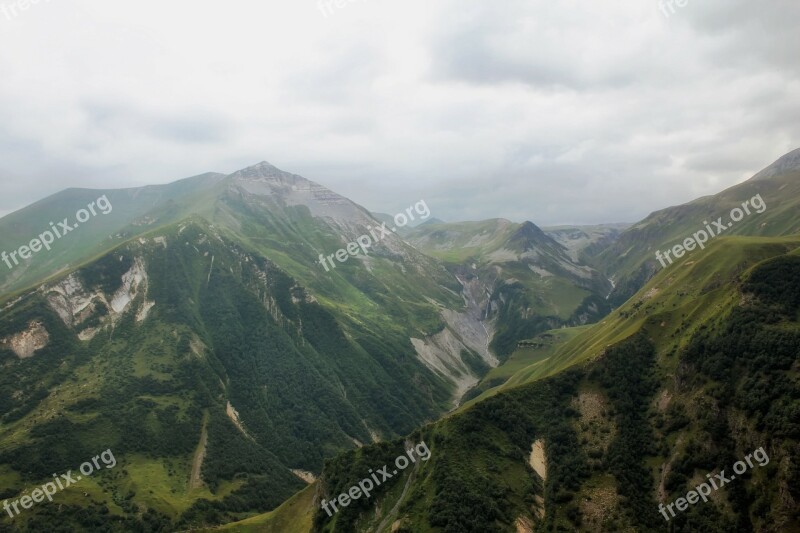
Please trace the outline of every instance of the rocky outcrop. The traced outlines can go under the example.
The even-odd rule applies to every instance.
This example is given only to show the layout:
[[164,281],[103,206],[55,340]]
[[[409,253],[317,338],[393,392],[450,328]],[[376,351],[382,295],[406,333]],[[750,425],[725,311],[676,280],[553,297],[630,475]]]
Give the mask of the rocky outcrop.
[[[107,324],[113,324],[125,313],[140,294],[147,294],[148,278],[143,259],[137,257],[128,271],[123,274],[121,286],[110,296],[104,294],[102,290],[85,287],[75,272],[55,284],[42,286],[40,290],[45,296],[49,305],[59,316],[66,325],[81,330],[77,333],[81,340],[90,340]],[[144,320],[155,303],[145,300],[137,313],[137,321]],[[100,326],[81,328],[84,323],[96,316],[100,316]]]
[[7,337],[0,340],[0,345],[10,348],[20,359],[31,358],[36,351],[45,347],[49,341],[49,335],[41,321],[31,321],[27,329],[16,334]]

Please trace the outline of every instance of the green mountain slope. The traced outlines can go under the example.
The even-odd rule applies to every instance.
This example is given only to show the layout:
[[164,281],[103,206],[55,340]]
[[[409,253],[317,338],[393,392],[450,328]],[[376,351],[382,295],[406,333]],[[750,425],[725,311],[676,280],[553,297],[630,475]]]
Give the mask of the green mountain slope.
[[[83,234],[65,266],[20,265],[19,275],[36,283],[0,295],[0,498],[16,501],[50,478],[107,449],[114,452],[120,464],[58,494],[59,502],[0,519],[0,531],[78,530],[171,531],[225,526],[231,530],[401,531],[666,530],[780,530],[798,527],[798,356],[800,352],[798,237],[720,237],[657,273],[637,294],[607,317],[610,282],[584,263],[594,246],[575,245],[574,233],[550,236],[531,223],[423,224],[409,231],[408,242],[390,231],[369,250],[323,267],[318,261],[381,225],[368,211],[319,185],[263,163],[230,175],[201,177],[193,193],[139,202],[141,193],[107,194],[122,215],[112,236]],[[703,474],[725,466],[761,447],[772,461],[668,523],[658,513],[657,502],[669,503],[703,481]],[[433,454],[331,518],[318,507],[423,439]],[[780,233],[792,233],[794,188],[781,171],[754,179]],[[485,376],[466,404],[434,423]],[[25,231],[0,219],[14,240]],[[29,220],[48,218],[48,210],[26,212]]]
[[[616,287],[609,300],[617,307],[633,295],[654,275],[663,268],[655,254],[669,250],[701,231],[707,232],[706,225],[716,233],[721,231],[713,223],[721,217],[725,235],[776,236],[800,234],[800,148],[786,155],[749,180],[715,195],[701,198],[683,205],[656,211],[640,222],[623,231],[612,245],[603,249],[591,247],[582,258],[616,281]],[[755,204],[766,206],[757,210],[751,206],[739,222],[731,223],[731,211],[756,197]],[[689,255],[697,255],[703,251],[696,249]]]
[[[104,449],[114,450],[121,466],[62,494],[57,521],[77,531],[99,522],[120,530],[135,528],[171,529],[220,524],[273,509],[322,470],[324,459],[364,444],[402,435],[446,412],[497,360],[488,345],[491,333],[471,294],[450,271],[390,232],[374,242],[368,254],[358,253],[326,269],[317,261],[380,226],[366,210],[319,185],[264,163],[227,176],[210,175],[167,186],[124,191],[104,191],[113,207],[106,221],[100,215],[62,241],[66,248],[44,252],[22,266],[8,288],[34,279],[34,286],[0,295],[0,478],[1,496],[17,500],[55,471],[64,472]],[[90,201],[99,191],[68,191],[49,202],[0,220],[12,243],[50,215],[51,206],[70,200]],[[57,519],[52,507],[44,506],[19,517],[0,519],[0,527],[27,530],[51,527]],[[24,215],[29,225],[15,223]]]
[[[792,531],[800,527],[800,276],[800,238],[735,238],[719,239],[704,255],[657,276],[630,302],[601,323],[570,336],[562,347],[534,347],[551,351],[552,368],[525,376],[526,383],[511,387],[409,435],[404,442],[428,442],[432,456],[411,481],[404,474],[389,481],[372,499],[355,503],[331,519],[318,507],[322,498],[329,499],[402,451],[403,439],[367,453],[366,449],[337,458],[327,465],[319,484],[317,502],[297,509],[298,517],[314,512],[316,531],[371,531],[383,509],[398,509],[391,530],[465,532],[578,530],[585,531]],[[673,503],[720,472],[731,481],[716,490],[709,488],[709,501],[698,500],[683,511]]]
[[[186,222],[129,243],[62,279],[46,284],[4,308],[0,335],[2,424],[0,428],[0,453],[5,497],[16,498],[26,486],[76,466],[73,462],[111,448],[123,466],[102,480],[107,493],[96,493],[97,502],[126,520],[135,520],[137,505],[154,511],[161,520],[203,523],[233,519],[237,512],[274,508],[304,483],[292,471],[319,472],[324,458],[374,438],[405,433],[449,406],[450,388],[444,379],[429,372],[418,359],[402,325],[373,334],[366,323],[340,323],[313,296],[272,263],[243,249],[206,222]],[[207,440],[199,484],[190,483],[191,462],[200,441]],[[20,519],[32,529],[39,515],[32,514]],[[200,497],[217,503],[196,503]]]
[[601,357],[607,347],[615,344],[641,330],[647,330],[649,335],[658,340],[658,345],[664,353],[675,353],[685,345],[688,338],[704,328],[711,327],[721,314],[731,311],[739,302],[736,293],[722,289],[728,284],[735,283],[742,272],[760,262],[780,254],[789,253],[800,244],[800,238],[725,237],[718,239],[697,258],[685,257],[671,269],[661,271],[631,299],[600,322],[573,335],[553,349],[547,361],[535,367],[523,368],[508,380],[507,387],[533,381],[562,371],[577,363]]
[[90,190],[86,189],[68,189],[44,199],[0,219],[0,250],[9,254],[47,231],[52,232],[51,221],[60,234],[65,230],[58,224],[65,220],[70,228],[77,222],[75,214],[104,196],[111,207],[94,207],[94,215],[86,222],[54,239],[49,250],[43,249],[25,261],[18,257],[20,265],[0,263],[0,295],[6,295],[40,282],[54,273],[68,271],[89,259],[103,253],[134,236],[154,228],[183,218],[193,211],[225,176],[217,173],[210,173],[164,185],[125,189]]
[[[436,261],[424,255],[379,223],[365,209],[314,182],[280,170],[265,162],[227,176],[214,174],[161,186],[119,191],[103,191],[114,209],[107,215],[100,215],[56,242],[61,248],[39,253],[12,271],[0,303],[15,296],[10,289],[30,283],[40,283],[55,273],[67,272],[84,262],[99,257],[120,243],[196,215],[225,231],[230,238],[256,254],[268,258],[310,290],[340,321],[353,321],[376,336],[384,329],[396,329],[399,320],[413,343],[419,360],[450,383],[453,403],[497,360],[487,346],[491,332],[482,326],[480,314],[464,307],[461,284]],[[76,206],[71,190],[0,220],[0,227],[10,243],[21,241],[49,217],[51,204]],[[364,244],[354,250],[340,251],[361,238]],[[99,191],[80,191],[81,202]],[[418,217],[430,215],[415,205]],[[33,221],[26,225],[17,224],[20,218]],[[323,266],[319,257],[327,257]]]

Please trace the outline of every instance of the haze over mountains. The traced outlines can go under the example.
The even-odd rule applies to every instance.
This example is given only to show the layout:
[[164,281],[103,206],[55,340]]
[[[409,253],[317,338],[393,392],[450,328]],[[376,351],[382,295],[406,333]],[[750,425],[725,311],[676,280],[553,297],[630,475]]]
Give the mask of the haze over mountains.
[[670,207],[653,213],[638,223],[626,229],[612,245],[600,250],[594,249],[586,260],[600,270],[615,276],[617,284],[610,301],[618,305],[624,302],[648,281],[660,267],[655,257],[656,250],[664,249],[683,240],[704,227],[703,221],[712,221],[720,217],[726,217],[733,207],[738,207],[758,193],[766,204],[766,209],[763,213],[747,217],[727,229],[724,235],[777,236],[797,234],[800,230],[797,214],[800,209],[800,148],[784,156],[750,179],[713,196],[704,197],[680,206]]
[[[0,498],[10,498],[106,449],[112,449],[121,465],[60,494],[60,503],[0,521],[0,530],[86,529],[99,524],[111,531],[168,531],[221,525],[263,531],[523,531],[582,528],[592,530],[663,528],[655,504],[743,451],[766,445],[773,466],[736,486],[731,503],[721,499],[675,521],[682,528],[786,530],[800,525],[798,494],[799,339],[800,151],[794,151],[746,182],[710,197],[658,211],[637,224],[547,228],[501,219],[445,223],[434,219],[388,235],[366,253],[352,254],[328,271],[318,262],[387,220],[325,187],[264,162],[228,175],[209,173],[165,185],[119,190],[68,189],[0,219],[0,250],[12,251],[104,194],[113,206],[12,270],[0,265]],[[333,498],[362,476],[402,453],[404,444],[424,438],[432,449],[431,461],[402,474],[380,491],[329,519],[319,508],[320,498]],[[653,256],[757,193],[768,209],[744,220],[714,242],[661,272]]]

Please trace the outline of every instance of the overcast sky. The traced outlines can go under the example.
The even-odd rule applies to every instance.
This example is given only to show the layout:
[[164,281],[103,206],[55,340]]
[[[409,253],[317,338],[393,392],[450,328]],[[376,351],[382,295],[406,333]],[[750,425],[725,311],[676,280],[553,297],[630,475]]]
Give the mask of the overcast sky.
[[116,188],[168,182],[208,171],[228,173],[263,160],[321,183],[372,210],[394,213],[424,198],[435,216],[449,221],[499,217],[545,224],[635,221],[657,209],[714,193],[747,178],[789,150],[800,147],[800,33],[798,0],[688,0],[687,6],[659,7],[659,0],[572,1],[568,0],[402,0],[336,0],[327,10],[314,0],[162,1],[41,0],[24,11],[13,0],[0,0],[0,216],[68,187]]

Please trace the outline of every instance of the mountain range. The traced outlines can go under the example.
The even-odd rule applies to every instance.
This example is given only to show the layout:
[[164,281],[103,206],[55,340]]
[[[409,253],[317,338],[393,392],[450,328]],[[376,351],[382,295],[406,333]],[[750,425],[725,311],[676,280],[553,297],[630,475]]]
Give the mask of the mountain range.
[[[800,209],[800,150],[788,154],[749,180],[716,195],[657,211],[638,223],[548,228],[501,219],[448,223],[432,219],[384,235],[367,250],[348,247],[389,220],[312,181],[262,163],[228,175],[210,173],[159,186],[102,190],[68,189],[0,219],[0,250],[14,251],[103,196],[114,209],[97,214],[12,268],[0,265],[0,499],[15,500],[50,478],[109,448],[120,464],[58,494],[58,502],[0,519],[0,531],[174,531],[206,528],[248,531],[547,531],[556,530],[789,531],[800,526],[800,386]],[[704,480],[701,474],[724,467],[762,446],[771,460],[704,504],[664,521],[657,509]],[[331,517],[320,507],[421,440],[432,455]],[[758,194],[765,206],[665,269],[654,252],[666,250]]]

